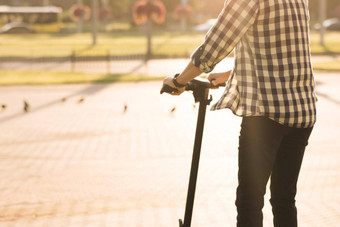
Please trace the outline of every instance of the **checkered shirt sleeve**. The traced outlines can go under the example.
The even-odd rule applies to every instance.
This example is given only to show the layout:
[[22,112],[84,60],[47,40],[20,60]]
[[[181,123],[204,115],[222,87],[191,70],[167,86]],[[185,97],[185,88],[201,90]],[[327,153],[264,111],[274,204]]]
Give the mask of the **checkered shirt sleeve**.
[[310,57],[309,36],[309,16],[307,0],[277,0],[273,1],[263,0],[227,0],[223,9],[219,16],[217,21],[207,34],[204,41],[192,55],[192,62],[203,72],[209,72],[213,70],[214,66],[224,58],[233,50],[235,51],[235,66],[229,79],[224,93],[218,102],[212,106],[212,110],[228,108],[235,114],[239,116],[265,116],[281,124],[291,127],[305,128],[313,126],[316,120],[316,109],[315,104],[317,100],[315,93],[315,86]]
[[214,25],[208,32],[202,45],[193,53],[191,57],[195,66],[199,68],[203,72],[207,73],[213,70],[216,64],[225,58],[234,48],[244,34],[255,20],[258,9],[257,4],[255,0],[227,0],[223,9],[219,15],[217,21]]

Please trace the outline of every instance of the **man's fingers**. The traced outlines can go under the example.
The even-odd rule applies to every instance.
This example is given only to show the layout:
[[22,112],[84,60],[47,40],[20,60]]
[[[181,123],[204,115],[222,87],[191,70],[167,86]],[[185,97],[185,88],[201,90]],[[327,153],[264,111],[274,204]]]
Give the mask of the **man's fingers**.
[[217,74],[213,73],[209,75],[207,79],[210,81],[212,81],[216,79],[216,75]]
[[215,80],[211,80],[211,84],[214,86],[216,86],[218,83],[217,79],[213,79]]
[[211,84],[214,86],[218,86],[217,85],[222,83],[224,82],[220,79],[222,78],[218,78],[211,80]]
[[212,82],[210,83],[214,86],[217,86],[218,84],[222,84],[226,82],[228,79],[230,75],[231,71],[226,71],[228,72],[220,73],[213,73],[208,76],[208,80]]

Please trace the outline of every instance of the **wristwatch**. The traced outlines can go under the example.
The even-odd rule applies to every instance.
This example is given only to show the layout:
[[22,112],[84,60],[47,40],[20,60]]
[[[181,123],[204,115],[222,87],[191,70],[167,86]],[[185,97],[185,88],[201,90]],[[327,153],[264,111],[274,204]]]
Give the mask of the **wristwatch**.
[[175,75],[172,81],[177,88],[182,88],[186,86],[186,84],[184,84],[184,85],[177,82],[177,78],[180,74],[179,73]]

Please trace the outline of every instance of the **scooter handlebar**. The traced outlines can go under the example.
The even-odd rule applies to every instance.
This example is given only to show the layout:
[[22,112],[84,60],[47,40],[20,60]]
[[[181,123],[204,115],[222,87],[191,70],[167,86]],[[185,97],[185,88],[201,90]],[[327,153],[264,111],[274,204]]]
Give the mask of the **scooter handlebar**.
[[[202,79],[194,79],[192,80],[186,84],[185,89],[187,91],[194,91],[197,89],[214,88],[225,87],[226,85],[226,83],[221,83],[215,86],[214,86],[210,83],[213,81],[210,81]],[[162,87],[160,92],[161,94],[165,92],[168,93],[179,91],[177,89],[169,86],[170,85],[164,84],[163,83],[163,87]]]
[[186,90],[189,91],[194,91],[196,89],[203,89],[207,88],[212,89],[221,87],[225,87],[226,85],[226,83],[222,83],[218,84],[215,86],[210,83],[214,80],[210,81],[205,79],[196,78],[189,82],[186,86]]

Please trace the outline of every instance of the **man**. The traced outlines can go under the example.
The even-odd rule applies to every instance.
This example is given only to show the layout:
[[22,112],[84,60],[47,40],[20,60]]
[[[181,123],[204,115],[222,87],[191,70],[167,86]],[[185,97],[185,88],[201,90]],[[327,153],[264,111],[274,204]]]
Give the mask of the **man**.
[[297,212],[295,204],[296,186],[304,151],[316,119],[316,111],[315,104],[316,100],[313,74],[310,57],[309,38],[309,23],[308,0],[227,0],[215,24],[206,35],[205,40],[192,55],[191,60],[182,73],[174,77],[166,77],[163,83],[177,89],[171,95],[180,95],[184,90],[185,84],[203,72],[207,73],[211,72],[214,66],[234,50],[235,54],[235,65],[232,72],[210,74],[209,79],[213,85],[227,81],[226,89],[220,100],[212,106],[212,110],[228,108],[235,114],[242,117],[242,121],[239,142],[239,181],[236,200],[237,212],[237,227],[255,227],[262,226],[263,219],[262,210],[264,203],[264,197],[267,181],[271,178],[271,201],[275,227],[297,227]]

